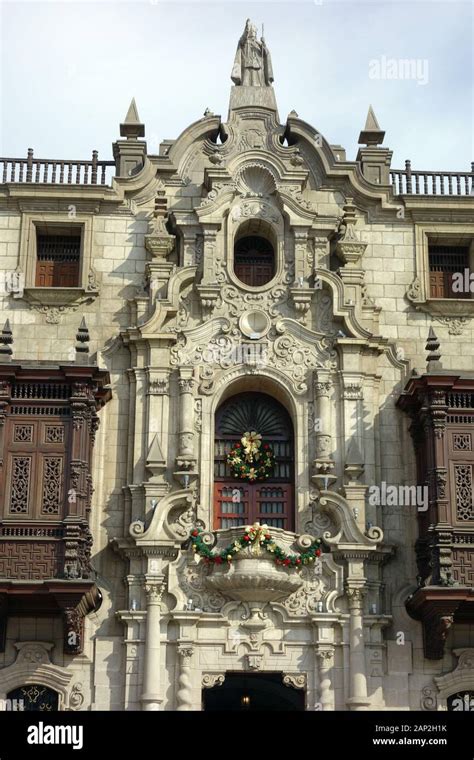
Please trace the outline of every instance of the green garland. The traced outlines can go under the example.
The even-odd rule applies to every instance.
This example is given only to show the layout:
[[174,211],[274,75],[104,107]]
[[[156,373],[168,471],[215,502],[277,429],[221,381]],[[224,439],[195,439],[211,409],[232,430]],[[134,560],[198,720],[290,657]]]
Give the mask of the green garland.
[[221,564],[231,562],[236,554],[244,548],[258,542],[261,547],[274,555],[275,564],[298,569],[315,561],[321,554],[321,539],[316,539],[306,551],[299,554],[288,554],[276,544],[269,531],[268,526],[255,523],[252,527],[247,526],[243,535],[221,551],[215,552],[206,545],[200,535],[205,531],[197,526],[191,533],[191,539],[193,551],[200,555],[206,563]]

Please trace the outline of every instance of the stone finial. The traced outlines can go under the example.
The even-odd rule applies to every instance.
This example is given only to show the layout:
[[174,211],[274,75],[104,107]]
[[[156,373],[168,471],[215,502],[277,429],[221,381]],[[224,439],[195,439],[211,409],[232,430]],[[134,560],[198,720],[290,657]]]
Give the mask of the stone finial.
[[370,104],[364,129],[360,133],[358,142],[363,145],[372,146],[378,145],[382,143],[385,135],[385,131],[381,130],[374,112]]
[[139,137],[143,137],[145,134],[145,126],[140,121],[135,100],[133,97],[125,118],[124,122],[120,124],[120,135],[127,138],[127,140],[135,140]]
[[89,332],[84,317],[83,317],[77,332],[75,349],[76,353],[76,363],[81,364],[87,364],[89,356],[89,340],[90,342]]
[[430,326],[425,350],[429,352],[427,358],[427,372],[430,372],[442,369],[441,354],[439,351],[440,344],[432,326]]
[[11,345],[13,342],[13,338],[12,331],[10,325],[9,320],[7,319],[1,331],[0,336],[0,361],[7,362],[11,361],[12,351]]

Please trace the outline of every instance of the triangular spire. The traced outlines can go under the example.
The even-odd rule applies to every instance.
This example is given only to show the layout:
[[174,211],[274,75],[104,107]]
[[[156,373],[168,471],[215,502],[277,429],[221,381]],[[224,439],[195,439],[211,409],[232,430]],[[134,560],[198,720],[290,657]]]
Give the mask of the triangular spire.
[[129,139],[135,140],[139,137],[143,137],[145,134],[145,128],[144,124],[140,122],[136,103],[134,98],[132,98],[131,102],[126,115],[124,122],[120,124],[120,135]]
[[87,364],[89,357],[89,332],[85,321],[85,317],[83,315],[80,325],[76,334],[76,343],[75,347],[76,357],[76,363],[83,364]]
[[11,345],[13,342],[13,338],[12,331],[10,326],[9,319],[7,319],[0,333],[0,362],[8,362],[11,360],[12,352]]
[[125,118],[124,123],[129,124],[139,124],[140,121],[136,104],[135,99],[136,98],[132,98],[130,105]]
[[385,131],[381,130],[380,126],[371,105],[369,107],[364,129],[360,132],[358,143],[369,146],[375,146],[382,143],[385,135]]
[[146,467],[152,474],[152,480],[160,475],[166,468],[166,463],[161,448],[159,438],[157,433],[155,433],[147,453],[146,463]]
[[439,351],[440,344],[432,326],[430,326],[425,350],[429,352],[427,358],[427,372],[436,371],[442,369],[441,355]]
[[369,108],[364,129],[367,131],[380,131],[380,127],[372,107],[370,104]]

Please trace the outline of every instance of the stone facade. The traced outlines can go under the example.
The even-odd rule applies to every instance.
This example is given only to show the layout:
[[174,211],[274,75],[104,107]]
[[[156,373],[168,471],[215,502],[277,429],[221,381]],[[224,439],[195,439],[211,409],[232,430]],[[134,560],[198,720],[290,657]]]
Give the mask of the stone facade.
[[[24,683],[41,682],[59,692],[61,709],[201,710],[203,689],[217,687],[229,672],[278,672],[289,688],[304,689],[306,710],[444,710],[447,696],[458,689],[474,689],[474,627],[464,622],[449,629],[442,660],[425,659],[420,623],[409,617],[404,602],[416,587],[417,506],[374,506],[367,497],[371,484],[415,485],[415,457],[406,417],[396,404],[410,370],[424,371],[426,338],[431,324],[436,329],[446,370],[472,371],[474,350],[471,300],[433,303],[428,294],[426,233],[474,239],[473,195],[397,194],[389,180],[390,152],[369,137],[381,133],[373,117],[355,163],[294,112],[280,125],[271,77],[250,85],[234,80],[228,120],[208,112],[161,148],[160,155],[148,155],[136,107],[133,102],[114,148],[116,170],[111,185],[7,182],[0,186],[0,253],[3,272],[22,275],[22,290],[3,294],[2,306],[11,323],[14,360],[66,362],[83,315],[90,333],[90,351],[111,376],[112,400],[101,410],[93,463],[94,489],[90,525],[94,541],[92,562],[103,598],[100,608],[86,617],[83,654],[63,655],[59,618],[9,616],[5,650],[0,656],[0,698]],[[215,415],[220,404],[230,396],[251,391],[266,392],[289,411],[294,429],[295,531],[272,530],[280,545],[299,552],[315,537],[324,537],[325,548],[317,567],[308,565],[300,572],[274,567],[268,558],[249,555],[233,563],[247,563],[247,578],[261,579],[261,593],[249,593],[258,582],[231,579],[217,584],[219,570],[198,560],[186,542],[195,524],[212,532],[214,507],[213,472]],[[57,290],[34,287],[34,229],[62,224],[82,227],[80,287]],[[244,230],[271,238],[275,253],[274,276],[260,287],[244,285],[233,268],[234,242]],[[217,532],[218,547],[241,534],[236,527]]]

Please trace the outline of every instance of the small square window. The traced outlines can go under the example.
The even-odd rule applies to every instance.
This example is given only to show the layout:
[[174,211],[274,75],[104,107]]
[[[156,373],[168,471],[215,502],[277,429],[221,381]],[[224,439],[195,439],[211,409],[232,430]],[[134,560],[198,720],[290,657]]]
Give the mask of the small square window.
[[469,247],[453,245],[429,245],[429,271],[430,293],[430,298],[470,298],[470,291],[465,291],[458,292],[457,288],[453,289],[454,277],[455,274],[460,274],[464,276],[464,271],[469,268]]
[[65,288],[80,287],[80,281],[81,234],[77,227],[68,229],[59,229],[53,233],[46,232],[37,227],[36,232],[36,249],[37,253],[35,287],[61,287]]

